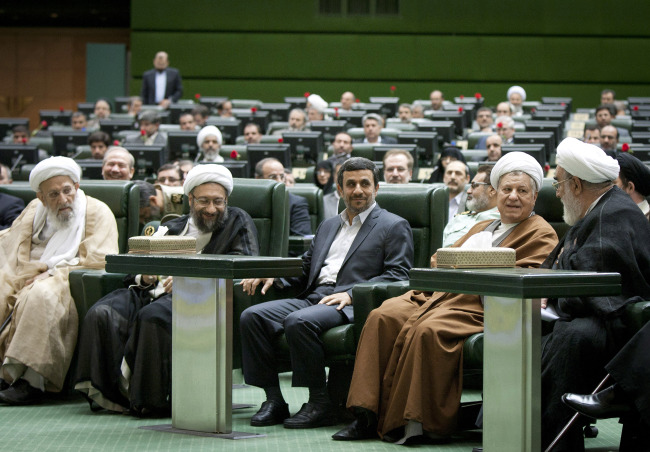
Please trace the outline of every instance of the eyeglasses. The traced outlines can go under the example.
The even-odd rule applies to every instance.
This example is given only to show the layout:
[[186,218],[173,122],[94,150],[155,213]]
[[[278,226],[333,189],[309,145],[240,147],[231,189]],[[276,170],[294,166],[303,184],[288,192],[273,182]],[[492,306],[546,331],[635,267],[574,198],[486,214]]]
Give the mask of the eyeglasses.
[[213,205],[218,208],[222,207],[226,204],[226,200],[223,198],[210,199],[208,198],[194,198],[196,204],[200,207],[206,207],[212,204]]
[[60,191],[53,191],[49,192],[46,194],[47,198],[53,201],[58,199],[63,192],[64,196],[68,196],[72,194],[75,190],[75,186],[66,186]]
[[484,185],[490,185],[490,184],[482,182],[471,182],[471,184],[470,185],[473,190],[477,189],[479,186]]
[[551,184],[553,188],[557,191],[557,188],[558,190],[560,184],[567,181],[572,179],[572,177],[570,177],[561,181],[555,181]]
[[159,177],[157,181],[161,183],[166,183],[164,182],[173,183],[177,182],[181,179],[178,178],[170,177]]
[[279,182],[283,182],[285,179],[285,174],[283,173],[279,173],[281,174],[271,174],[267,176],[267,179],[271,180],[275,180]]

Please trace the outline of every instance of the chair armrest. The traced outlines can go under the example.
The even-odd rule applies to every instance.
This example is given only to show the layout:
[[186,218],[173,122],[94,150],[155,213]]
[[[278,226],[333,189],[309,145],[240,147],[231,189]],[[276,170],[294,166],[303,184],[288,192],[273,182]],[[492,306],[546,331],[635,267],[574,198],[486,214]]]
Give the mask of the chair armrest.
[[352,290],[355,332],[355,339],[358,341],[361,331],[370,312],[380,306],[386,299],[401,295],[409,290],[409,281],[400,281],[398,282],[363,283],[355,285]]
[[650,301],[644,301],[640,302],[632,303],[626,306],[625,316],[626,324],[636,332],[644,326],[650,319]]

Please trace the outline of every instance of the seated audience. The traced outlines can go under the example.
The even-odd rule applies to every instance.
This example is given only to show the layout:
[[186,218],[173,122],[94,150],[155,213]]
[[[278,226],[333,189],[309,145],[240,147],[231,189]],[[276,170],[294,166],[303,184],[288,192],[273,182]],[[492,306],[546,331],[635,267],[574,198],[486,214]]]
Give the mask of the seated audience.
[[217,163],[223,162],[224,158],[219,153],[219,151],[223,141],[221,133],[217,127],[210,125],[202,128],[197,135],[197,144],[201,150],[204,162]]
[[443,182],[444,177],[446,168],[449,162],[458,160],[466,164],[465,158],[460,149],[460,148],[453,146],[446,146],[442,151],[440,157],[435,165],[430,177],[427,183],[439,183]]
[[495,112],[497,117],[503,116],[507,116],[509,117],[513,116],[513,110],[512,105],[508,102],[503,101],[505,102],[500,102],[497,106]]
[[412,108],[410,104],[404,103],[399,105],[398,110],[398,117],[402,123],[411,123],[412,115]]
[[[335,217],[339,214],[339,206],[340,194],[336,189],[331,192],[323,196],[324,219]],[[334,180],[337,180],[337,176],[340,169],[342,165],[345,160],[341,160],[340,162],[334,164],[334,170],[333,172]]]
[[356,100],[355,94],[349,91],[345,91],[341,96],[340,101],[341,106],[341,110],[347,111],[351,111],[352,107]]
[[130,136],[125,139],[124,144],[138,144],[147,146],[156,145],[161,145],[166,146],[167,142],[167,136],[158,130],[161,122],[160,118],[155,111],[144,111],[139,117],[140,132],[141,132],[139,136],[135,135]]
[[106,152],[111,144],[110,140],[110,136],[106,133],[101,131],[97,131],[92,133],[88,137],[88,143],[90,147],[91,153],[93,159],[103,159]]
[[194,161],[188,160],[178,160],[178,165],[182,172],[183,176],[183,181],[185,181],[187,174],[195,165]]
[[109,119],[111,112],[111,106],[108,100],[103,98],[99,98],[95,103],[93,116],[91,118],[87,123],[86,129],[92,131],[99,130],[100,126],[99,121],[103,119]]
[[411,118],[414,119],[423,119],[424,117],[424,107],[420,104],[413,104],[411,108]]
[[207,106],[203,105],[198,105],[193,108],[191,112],[195,119],[196,125],[201,128],[206,126],[206,122],[209,116],[210,112]]
[[513,112],[512,116],[523,116],[523,111],[522,105],[526,98],[526,93],[524,89],[520,86],[511,86],[507,92],[507,97],[510,104]]
[[135,172],[135,160],[132,154],[125,148],[115,146],[108,149],[104,155],[102,166],[102,175],[104,180],[131,180]]
[[85,195],[79,187],[81,169],[72,159],[65,157],[52,157],[37,164],[31,172],[29,183],[37,198],[30,203],[9,229],[0,235],[0,248],[4,257],[0,262],[0,317],[3,321],[11,319],[11,326],[0,331],[0,387],[0,403],[11,405],[27,405],[41,402],[46,392],[61,392],[77,341],[78,319],[68,280],[69,271],[81,268],[103,269],[106,254],[118,254],[117,227],[112,211],[102,202]]
[[449,192],[449,202],[448,221],[452,219],[456,214],[465,211],[465,203],[467,198],[467,194],[464,187],[470,182],[470,175],[466,164],[460,161],[451,161],[446,165],[443,181],[447,187]]
[[618,176],[614,182],[619,188],[626,192],[637,205],[645,216],[650,220],[650,206],[646,198],[650,193],[650,170],[647,165],[634,156],[628,153],[619,153],[616,157],[620,167],[620,171]]
[[179,166],[172,164],[167,163],[163,165],[158,169],[157,174],[156,184],[164,185],[169,186],[183,186],[183,174]]
[[306,130],[307,116],[305,113],[305,111],[299,108],[295,108],[290,111],[289,116],[289,127],[281,130],[277,130],[272,134],[277,135],[281,135],[286,132],[298,132]]
[[233,116],[233,106],[231,101],[230,100],[226,100],[218,104],[217,109],[217,113],[219,117],[228,118],[232,118]]
[[392,184],[406,184],[411,181],[413,173],[414,160],[411,154],[407,151],[399,149],[393,149],[395,150],[390,150],[384,154],[383,162],[384,172],[384,182]]
[[[30,144],[30,136],[29,131],[26,127],[21,125],[17,125],[12,128],[12,140],[13,144]],[[39,162],[49,157],[49,154],[45,150],[38,148],[38,154]]]
[[[409,270],[413,263],[413,244],[411,228],[405,220],[380,208],[374,200],[379,187],[378,171],[373,162],[362,158],[351,158],[343,163],[337,178],[337,189],[345,201],[346,209],[339,216],[325,220],[320,226],[309,250],[303,257],[303,275],[288,281],[290,285],[298,289],[298,297],[271,301],[251,306],[243,312],[241,318],[243,369],[246,383],[265,389],[266,400],[250,422],[252,426],[268,426],[283,423],[285,428],[313,428],[337,424],[336,411],[327,392],[324,351],[319,335],[326,330],[352,322],[352,287],[357,283],[371,281],[394,281],[407,279]],[[281,392],[278,375],[279,369],[274,342],[284,331],[290,351],[293,386],[309,388],[309,400],[292,417]],[[241,284],[245,293],[254,294],[261,282],[261,293],[265,294],[274,282],[273,278],[244,279]]]
[[616,103],[615,102],[615,91],[610,89],[605,89],[601,92],[600,103],[601,105],[612,104]]
[[259,144],[261,141],[263,133],[259,124],[250,122],[245,125],[243,130],[243,134],[244,138],[246,144]]
[[285,185],[287,188],[294,187],[296,182],[293,173],[290,168],[285,168],[284,172],[285,174]]
[[349,158],[353,149],[352,142],[352,137],[346,132],[340,132],[336,134],[336,135],[332,144],[333,152],[329,159],[334,167],[337,163],[341,163]]
[[87,119],[85,114],[81,112],[77,111],[72,113],[71,120],[71,126],[73,130],[85,131],[87,126]]
[[[617,113],[616,108],[613,104],[603,104],[596,108],[596,120],[598,127],[602,130],[605,126],[609,126],[614,118],[615,118]],[[629,138],[630,134],[628,130],[624,128],[620,127],[616,127],[619,137]]]
[[600,148],[609,156],[613,158],[617,155],[618,151],[618,129],[611,125],[606,125],[600,129]]
[[514,143],[515,128],[515,121],[510,117],[504,116],[502,117],[497,117],[496,122],[496,133],[502,137],[502,144],[508,145]]
[[179,121],[180,129],[186,131],[195,131],[197,127],[194,117],[191,112],[185,112],[180,114]]
[[[81,328],[77,365],[74,375],[75,388],[86,396],[91,406],[121,412],[128,410],[135,415],[169,415],[171,395],[172,277],[160,279],[157,275],[131,275],[125,279],[125,289],[118,289],[99,300],[87,313]],[[258,255],[259,251],[254,223],[249,215],[239,208],[228,206],[228,199],[233,189],[233,180],[229,170],[220,165],[207,164],[198,166],[189,172],[183,189],[189,200],[190,214],[167,222],[164,235],[195,236],[199,253],[206,254]]]
[[[401,296],[384,301],[381,306],[370,313],[360,337],[347,405],[355,414],[356,421],[332,436],[336,440],[355,440],[380,437],[389,441],[427,434],[448,438],[455,430],[462,388],[462,352],[465,339],[472,335],[483,331],[483,306],[480,295],[433,292],[410,291]],[[497,192],[497,207],[500,213],[500,219],[479,222],[452,246],[471,248],[476,235],[489,235],[492,246],[515,249],[517,267],[539,267],[557,242],[557,236],[552,227],[542,218],[534,213],[534,206],[543,177],[542,168],[534,158],[521,152],[512,152],[502,158],[494,167],[490,175],[490,182]],[[436,266],[436,254],[431,259],[432,268]]]
[[478,128],[478,132],[492,132],[493,121],[492,110],[487,107],[482,107],[477,110],[476,115],[476,121]]
[[490,176],[493,166],[491,165],[481,165],[467,190],[466,211],[458,214],[449,220],[443,232],[443,241],[442,246],[447,247],[452,245],[463,236],[477,223],[486,220],[492,220],[500,218],[499,212],[496,207],[497,193],[490,183]]
[[585,127],[583,139],[584,142],[590,144],[594,144],[598,146],[600,145],[600,130],[597,125],[590,125]]
[[323,195],[331,193],[336,189],[334,185],[334,169],[331,161],[327,160],[317,163],[314,172],[314,181],[315,185],[323,191]]
[[435,90],[430,93],[431,109],[431,110],[436,111],[442,111],[444,102],[445,102],[443,93],[439,90]]
[[10,168],[5,165],[1,163],[0,164],[0,185],[9,184],[13,183],[12,175],[11,172]]
[[[289,193],[290,219],[290,234],[304,236],[312,234],[311,226],[311,222],[307,200],[300,196]],[[266,158],[259,161],[255,167],[255,179],[269,179],[284,183],[285,179],[284,167],[280,161],[274,158]]]
[[[564,221],[571,227],[544,263],[543,268],[620,273],[622,293],[616,296],[571,297],[542,300],[542,306],[550,313],[556,312],[558,319],[543,329],[542,348],[542,449],[546,448],[573,415],[572,411],[562,403],[561,396],[567,392],[584,393],[592,391],[605,375],[604,367],[630,336],[622,318],[628,303],[650,297],[650,224],[639,208],[628,195],[611,182],[619,176],[619,164],[597,147],[572,138],[565,138],[557,148],[556,194],[562,201],[564,208]],[[581,426],[579,421],[571,427],[554,449],[560,451],[578,451],[585,450]]]
[[392,144],[397,144],[397,140],[395,138],[381,135],[381,131],[383,127],[383,120],[380,115],[373,113],[368,113],[362,119],[365,137],[363,138],[359,138],[353,142],[358,143]]
[[501,150],[503,140],[501,136],[497,134],[494,134],[489,136],[485,137],[484,145],[487,150],[487,158],[475,157],[473,161],[486,162],[497,162],[502,155],[502,148]]
[[315,121],[322,121],[325,119],[325,115],[324,110],[322,111],[317,108],[318,107],[310,106],[312,107],[307,107],[306,112],[308,121],[310,122]]
[[142,98],[138,96],[131,96],[128,101],[127,104],[127,113],[132,116],[137,118],[141,110],[143,103]]

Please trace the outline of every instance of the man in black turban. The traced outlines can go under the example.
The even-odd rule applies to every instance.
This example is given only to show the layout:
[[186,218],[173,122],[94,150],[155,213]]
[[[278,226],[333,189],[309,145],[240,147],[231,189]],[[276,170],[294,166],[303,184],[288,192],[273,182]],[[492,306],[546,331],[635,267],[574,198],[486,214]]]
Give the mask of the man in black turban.
[[650,221],[650,206],[646,198],[650,193],[650,169],[644,163],[634,156],[628,153],[619,153],[616,157],[619,163],[620,169],[619,177],[615,181],[616,185],[625,191],[639,207]]

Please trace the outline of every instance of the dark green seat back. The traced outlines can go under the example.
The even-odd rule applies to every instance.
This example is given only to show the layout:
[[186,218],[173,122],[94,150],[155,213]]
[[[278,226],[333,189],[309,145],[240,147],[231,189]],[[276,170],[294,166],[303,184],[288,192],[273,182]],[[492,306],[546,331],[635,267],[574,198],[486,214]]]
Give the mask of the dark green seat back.
[[292,187],[288,188],[289,192],[302,197],[306,199],[308,204],[312,233],[315,233],[318,226],[324,219],[323,196],[322,190],[313,184],[305,183],[299,183]]
[[285,185],[271,180],[234,178],[234,190],[229,198],[229,205],[243,209],[252,217],[257,229],[261,256],[275,256],[286,257],[288,253],[289,223],[289,201]]
[[535,212],[546,220],[555,230],[559,238],[563,237],[569,227],[563,220],[563,206],[561,200],[556,197],[556,191],[552,185],[553,179],[545,177],[535,205]]

